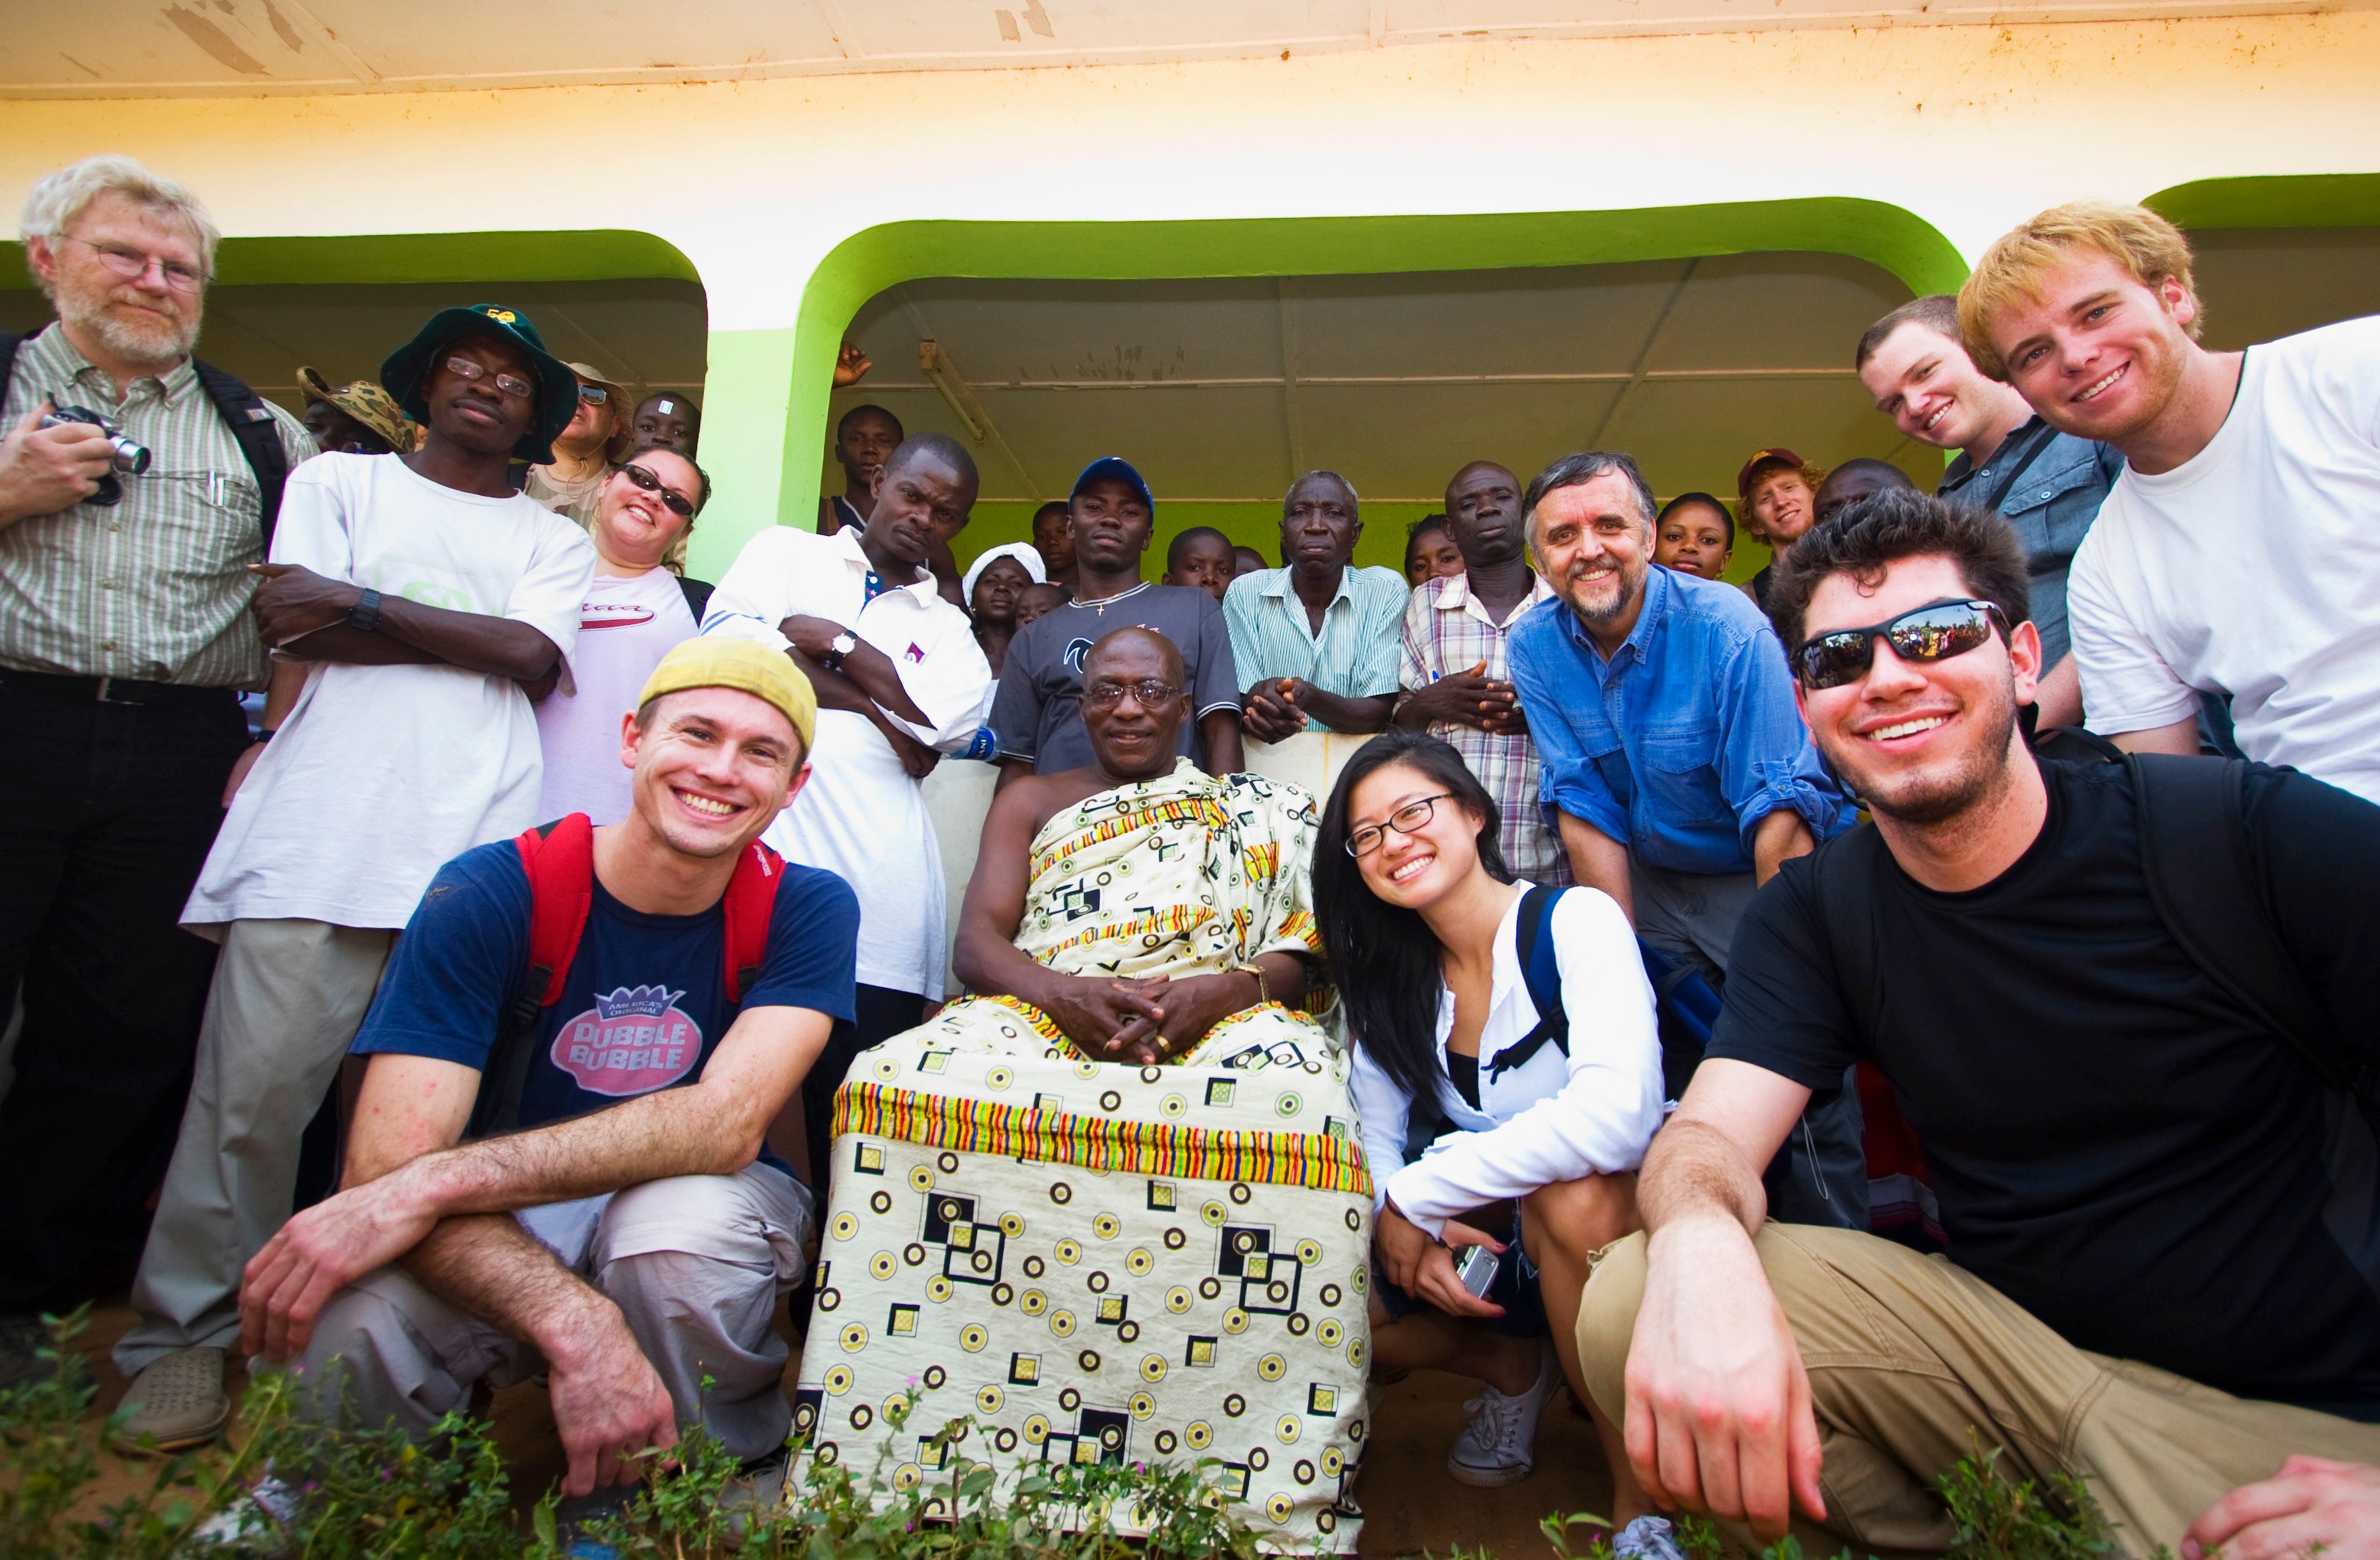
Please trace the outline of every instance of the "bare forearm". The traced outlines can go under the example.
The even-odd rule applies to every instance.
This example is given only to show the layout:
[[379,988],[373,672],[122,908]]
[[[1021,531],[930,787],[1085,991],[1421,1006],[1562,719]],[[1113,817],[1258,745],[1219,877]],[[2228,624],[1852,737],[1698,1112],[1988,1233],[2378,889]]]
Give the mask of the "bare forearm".
[[428,651],[376,633],[366,633],[343,623],[313,631],[275,648],[278,654],[302,660],[360,665],[443,664],[441,658]]
[[1208,773],[1220,775],[1240,772],[1245,768],[1245,755],[1238,712],[1234,709],[1217,709],[1200,720],[1199,726]]
[[1412,731],[1425,731],[1431,722],[1431,718],[1424,702],[1416,695],[1407,694],[1395,700],[1392,716],[1393,723],[1402,729]]
[[309,669],[303,661],[275,659],[272,662],[261,727],[265,732],[275,732],[294,707],[309,675]]
[[970,926],[964,923],[953,953],[953,969],[970,992],[977,995],[1007,995],[1039,1006],[1052,981],[1068,978],[1049,970],[995,931]]
[[2038,729],[2082,725],[2084,714],[2080,692],[2079,669],[2073,657],[2070,654],[2061,659],[2043,676],[2037,686],[2034,698]]
[[1815,848],[1815,840],[1806,821],[1797,813],[1784,808],[1764,816],[1755,828],[1754,846],[1755,885],[1764,886],[1774,877],[1784,860],[1810,853]]
[[920,726],[932,724],[902,683],[896,664],[879,648],[863,641],[845,656],[841,671],[870,699],[892,714]]
[[1656,1233],[1665,1225],[1702,1216],[1724,1216],[1740,1225],[1748,1235],[1756,1232],[1766,1216],[1766,1196],[1760,1177],[1734,1143],[1704,1121],[1673,1118],[1654,1138],[1638,1181],[1638,1207],[1647,1230]]
[[553,666],[560,655],[555,646],[535,628],[504,618],[427,606],[400,597],[382,596],[377,635],[425,651],[435,660],[464,669],[526,682],[535,680]]
[[1560,833],[1574,875],[1580,884],[1604,891],[1633,921],[1633,896],[1626,847],[1585,820],[1567,813],[1560,815]]
[[867,714],[875,708],[874,701],[851,679],[842,672],[832,671],[796,648],[789,647],[786,653],[795,665],[811,683],[820,708]]
[[698,1085],[652,1093],[592,1114],[525,1131],[467,1143],[415,1160],[397,1171],[403,1199],[420,1212],[444,1219],[577,1199],[675,1176],[733,1174],[753,1161],[777,1103],[728,1097]]
[[1393,695],[1346,696],[1311,689],[1306,695],[1307,712],[1328,729],[1345,734],[1363,734],[1379,732],[1389,724],[1394,703]]
[[2163,727],[2112,734],[2110,739],[2118,747],[2129,753],[2156,753],[2187,756],[2196,755],[2200,750],[2195,719],[2186,719]]
[[444,1219],[400,1261],[399,1264],[435,1294],[514,1337],[551,1352],[556,1339],[571,1331],[567,1320],[612,1303],[565,1267],[509,1214],[481,1214]]

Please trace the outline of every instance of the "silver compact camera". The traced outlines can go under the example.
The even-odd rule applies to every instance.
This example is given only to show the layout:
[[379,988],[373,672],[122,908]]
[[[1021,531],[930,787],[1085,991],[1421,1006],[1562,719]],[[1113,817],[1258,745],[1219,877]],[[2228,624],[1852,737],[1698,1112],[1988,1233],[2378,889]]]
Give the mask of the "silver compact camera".
[[1475,1245],[1466,1249],[1455,1263],[1456,1277],[1475,1299],[1484,1299],[1500,1266],[1500,1257],[1487,1246]]
[[146,472],[152,462],[152,451],[122,434],[120,429],[97,413],[79,405],[65,405],[55,406],[37,426],[43,428],[78,425],[96,427],[108,440],[112,450],[111,470],[101,478],[97,490],[83,502],[101,506],[113,506],[120,502],[123,493],[117,473],[139,475]]

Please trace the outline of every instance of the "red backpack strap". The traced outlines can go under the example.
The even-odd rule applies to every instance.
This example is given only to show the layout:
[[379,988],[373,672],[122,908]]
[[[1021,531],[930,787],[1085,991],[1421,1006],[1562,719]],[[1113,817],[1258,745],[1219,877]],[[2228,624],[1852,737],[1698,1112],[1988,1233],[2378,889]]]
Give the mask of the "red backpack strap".
[[535,1042],[542,1010],[559,1001],[591,910],[594,877],[591,821],[586,814],[575,814],[523,832],[515,840],[531,892],[528,959],[512,1005],[504,1016],[484,1072],[468,1134],[477,1137],[516,1129],[522,1098],[537,1049]]
[[740,1003],[744,993],[755,984],[765,955],[775,901],[784,868],[781,856],[757,840],[740,855],[723,900],[725,926],[725,990],[730,1003]]

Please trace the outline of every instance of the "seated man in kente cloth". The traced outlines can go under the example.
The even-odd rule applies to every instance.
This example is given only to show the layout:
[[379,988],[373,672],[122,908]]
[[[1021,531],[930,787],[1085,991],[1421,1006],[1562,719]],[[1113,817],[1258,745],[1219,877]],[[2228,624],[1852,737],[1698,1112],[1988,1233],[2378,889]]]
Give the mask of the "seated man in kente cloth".
[[985,823],[978,863],[964,903],[953,966],[975,996],[946,1010],[936,1023],[969,1039],[1017,1031],[1020,1018],[1042,1037],[1090,1060],[1260,1067],[1270,1061],[1325,1059],[1321,1034],[1311,1019],[1282,1006],[1301,1002],[1320,941],[1309,901],[1310,853],[1318,818],[1312,799],[1297,786],[1243,773],[1212,778],[1176,756],[1175,734],[1189,712],[1181,656],[1170,640],[1144,627],[1110,632],[1086,656],[1081,715],[1095,755],[1090,767],[1017,780],[998,794]]
[[1081,671],[1089,767],[1014,780],[992,803],[953,963],[975,995],[856,1057],[836,1095],[831,1197],[817,1267],[817,1346],[806,1351],[793,1421],[812,1464],[887,1469],[896,1491],[936,1477],[932,1432],[962,1414],[979,1427],[967,1450],[993,1468],[1000,1500],[1035,1467],[1212,1459],[1215,1488],[1277,1549],[1308,1554],[1352,1551],[1360,1523],[1348,1492],[1364,1449],[1371,1180],[1357,1136],[1343,1051],[1300,1003],[1320,943],[1308,893],[1317,806],[1299,788],[1245,774],[1207,775],[1177,752],[1191,701],[1174,645],[1138,626],[1116,629],[1090,647]]

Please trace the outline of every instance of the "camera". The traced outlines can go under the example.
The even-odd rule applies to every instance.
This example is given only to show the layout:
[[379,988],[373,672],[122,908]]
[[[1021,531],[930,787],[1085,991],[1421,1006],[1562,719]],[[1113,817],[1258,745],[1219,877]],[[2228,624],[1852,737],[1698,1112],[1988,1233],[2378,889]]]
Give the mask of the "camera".
[[97,490],[83,502],[101,506],[112,506],[120,502],[123,490],[115,473],[137,475],[146,472],[152,461],[152,451],[122,434],[118,429],[97,413],[79,405],[65,405],[55,406],[40,423],[40,427],[84,425],[95,427],[108,439],[112,451],[112,470],[101,478]]

